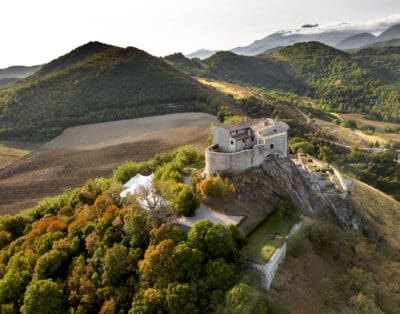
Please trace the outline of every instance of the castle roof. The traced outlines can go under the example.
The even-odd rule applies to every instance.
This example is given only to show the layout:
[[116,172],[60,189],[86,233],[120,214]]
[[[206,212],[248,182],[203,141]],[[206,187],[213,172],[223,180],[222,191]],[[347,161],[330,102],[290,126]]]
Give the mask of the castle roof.
[[250,128],[262,122],[262,119],[253,119],[251,120],[246,120],[231,124],[225,125],[221,125],[220,127],[228,131],[228,132],[235,131],[247,128]]

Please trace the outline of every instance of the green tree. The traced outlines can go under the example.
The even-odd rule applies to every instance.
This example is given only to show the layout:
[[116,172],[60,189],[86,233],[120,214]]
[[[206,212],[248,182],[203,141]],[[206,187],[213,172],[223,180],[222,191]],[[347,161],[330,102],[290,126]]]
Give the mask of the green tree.
[[269,313],[268,307],[268,303],[259,291],[255,288],[244,283],[240,283],[232,288],[226,293],[225,302],[225,306],[223,312],[225,314],[250,314],[254,313],[265,314]]
[[319,153],[318,158],[319,158],[326,162],[328,165],[335,160],[335,154],[333,150],[328,146],[322,146],[321,148],[320,146]]
[[194,193],[192,189],[186,185],[180,184],[179,188],[179,192],[175,195],[172,201],[173,205],[177,210],[179,213],[185,216],[190,216],[194,214],[196,208],[198,208],[200,204],[200,200],[199,199]]
[[125,234],[125,238],[131,247],[137,247],[146,248],[149,241],[149,231],[146,223],[146,219],[143,215],[133,212],[129,212],[131,213],[126,214],[124,218],[124,223],[123,230]]
[[219,290],[223,290],[225,291],[231,288],[235,284],[237,277],[237,270],[236,265],[225,262],[225,259],[220,258],[213,260],[209,260],[206,266],[206,274],[207,272],[206,282],[209,289]]
[[187,243],[183,243],[176,246],[174,250],[173,257],[176,267],[177,271],[182,279],[188,282],[199,278],[204,269],[204,264],[203,266],[204,258],[204,254],[199,250],[195,248],[191,248]]
[[64,296],[63,292],[56,283],[49,279],[44,280],[36,280],[32,281],[30,285],[26,289],[24,297],[24,303],[21,309],[21,314],[35,314],[39,313],[44,314],[56,314],[67,313],[66,307],[64,303]]
[[208,220],[202,220],[204,221],[197,222],[191,229],[188,234],[188,239],[190,244],[201,251],[205,254],[207,258],[215,258],[222,257],[231,260],[233,260],[237,254],[237,249],[231,233],[227,228],[220,224],[214,224]]
[[196,294],[191,287],[187,284],[176,283],[172,283],[167,286],[165,292],[165,296],[166,306],[168,313],[175,314],[188,313],[186,314],[196,313],[200,312],[196,305]]
[[103,265],[103,278],[105,282],[110,284],[115,285],[119,284],[129,272],[130,270],[128,262],[128,251],[126,247],[121,244],[117,244],[115,243],[113,247],[107,250],[104,258]]

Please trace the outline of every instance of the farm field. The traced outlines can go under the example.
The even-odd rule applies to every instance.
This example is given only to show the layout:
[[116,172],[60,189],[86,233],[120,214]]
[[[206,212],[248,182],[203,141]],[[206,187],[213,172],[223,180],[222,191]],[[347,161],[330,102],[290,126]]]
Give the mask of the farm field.
[[[0,214],[15,213],[33,206],[43,198],[59,194],[66,189],[82,185],[87,179],[99,177],[108,177],[118,165],[128,160],[140,161],[150,159],[154,154],[185,145],[193,145],[201,149],[205,148],[205,143],[208,136],[210,123],[217,120],[213,116],[202,113],[184,113],[144,118],[122,121],[110,122],[93,125],[87,125],[68,129],[61,135],[39,149],[29,154],[5,168],[0,170]],[[122,125],[126,125],[122,131],[117,129]]]
[[361,147],[368,147],[368,143],[375,143],[377,140],[382,146],[388,142],[382,137],[377,135],[370,135],[366,134],[359,130],[352,130],[336,124],[319,119],[315,119],[315,125],[324,133],[329,136],[333,137],[337,143],[347,146],[357,145]]
[[353,120],[360,126],[364,126],[369,125],[375,127],[376,131],[382,133],[382,137],[392,139],[393,141],[400,142],[400,134],[396,133],[384,133],[384,128],[386,127],[393,128],[400,127],[400,124],[393,123],[381,121],[371,120],[365,119],[361,114],[349,113],[347,114],[341,114],[337,115],[342,119],[347,120]]
[[10,143],[0,143],[0,169],[4,168],[9,165],[13,163],[15,161],[21,158],[30,152],[30,150],[26,149],[22,149],[14,147],[15,146]]

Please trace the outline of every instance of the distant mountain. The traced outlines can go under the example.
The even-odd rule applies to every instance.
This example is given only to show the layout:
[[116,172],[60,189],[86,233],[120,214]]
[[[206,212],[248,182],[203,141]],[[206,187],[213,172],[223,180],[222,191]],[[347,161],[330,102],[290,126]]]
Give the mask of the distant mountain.
[[[247,46],[234,48],[232,51],[238,54],[247,55],[255,55],[263,53],[271,49],[278,47],[283,47],[292,45],[297,43],[302,42],[318,41],[327,45],[333,46],[342,41],[352,36],[357,35],[357,32],[352,30],[343,30],[341,31],[332,31],[309,33],[310,34],[303,33],[299,33],[287,31],[281,31],[270,35],[260,40],[257,40],[251,44]],[[316,26],[313,30],[318,28]]]
[[[336,27],[332,26],[328,27],[323,25],[313,24],[304,24],[301,28],[292,30],[283,30],[269,35],[246,46],[233,48],[231,51],[237,54],[252,56],[264,53],[272,50],[278,47],[283,47],[290,46],[297,43],[306,42],[317,41],[324,44],[341,49],[357,49],[377,41],[385,41],[397,38],[400,38],[400,25],[395,25],[390,27],[374,39],[375,36],[370,33],[362,32],[362,28],[352,27],[346,24],[340,24]],[[371,29],[371,32],[375,32],[377,29]]]
[[389,28],[377,37],[379,42],[392,40],[393,39],[400,39],[400,23]]
[[393,40],[386,41],[382,41],[371,44],[364,47],[361,48],[372,48],[389,47],[400,47],[400,39],[391,39]]
[[218,51],[216,50],[200,49],[196,51],[185,56],[191,59],[196,58],[203,60],[210,57]]
[[338,44],[334,48],[345,50],[357,49],[361,47],[366,46],[375,42],[376,42],[377,38],[373,34],[367,33],[362,33],[350,37],[342,41]]
[[53,137],[66,127],[79,124],[110,120],[115,120],[157,114],[191,111],[203,111],[217,113],[219,105],[230,101],[214,90],[201,84],[162,59],[150,55],[144,51],[131,47],[124,49],[92,41],[49,63],[35,74],[12,85],[6,89],[0,90],[0,138],[40,140]]
[[37,71],[42,67],[41,65],[37,65],[35,66],[12,66],[4,69],[0,69],[0,79],[6,79],[12,78],[17,79],[21,79],[31,75]]

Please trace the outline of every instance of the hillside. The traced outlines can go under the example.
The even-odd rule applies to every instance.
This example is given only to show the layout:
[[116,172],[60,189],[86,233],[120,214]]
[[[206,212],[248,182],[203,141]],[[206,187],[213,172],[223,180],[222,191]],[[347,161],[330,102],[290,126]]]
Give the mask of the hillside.
[[40,65],[36,65],[38,66],[12,66],[4,69],[0,69],[0,79],[10,78],[19,79],[27,77],[33,74],[37,71],[43,66]]
[[191,111],[204,111],[217,113],[219,105],[228,102],[224,97],[181,72],[174,67],[160,59],[152,56],[141,50],[131,47],[125,49],[94,42],[85,45],[49,63],[34,75],[0,91],[0,138],[40,140],[53,137],[66,127],[79,124],[167,113]]
[[[21,310],[30,313],[48,313],[74,311],[141,313],[146,312],[190,313],[198,312],[242,313],[231,308],[250,308],[243,313],[399,313],[398,288],[391,283],[400,281],[398,255],[400,244],[397,238],[399,203],[380,192],[359,182],[346,202],[336,194],[329,197],[330,201],[320,203],[322,197],[313,193],[295,165],[288,161],[273,158],[266,161],[261,168],[233,174],[232,178],[242,201],[248,201],[247,213],[257,215],[260,222],[280,197],[286,195],[296,204],[303,215],[302,233],[289,240],[288,256],[280,268],[270,291],[259,291],[255,277],[245,269],[243,251],[239,250],[246,241],[233,226],[228,228],[203,221],[198,223],[186,234],[171,224],[176,214],[173,208],[145,211],[134,199],[123,200],[118,196],[121,189],[119,178],[127,178],[138,171],[142,173],[155,172],[167,177],[173,175],[167,171],[173,163],[180,178],[184,167],[196,167],[203,157],[191,149],[186,147],[171,152],[157,155],[150,161],[120,166],[111,179],[90,180],[83,186],[66,192],[16,216],[0,217],[0,308],[4,313]],[[231,202],[224,202],[226,207],[237,211],[241,208]]]
[[377,38],[373,35],[369,33],[362,33],[350,37],[344,40],[336,45],[335,48],[339,49],[346,50],[356,49],[360,47],[366,46],[375,42]]
[[[363,112],[370,112],[378,96],[382,86],[393,79],[386,70],[375,66],[366,58],[352,55],[317,42],[308,42],[282,48],[277,52],[261,55],[254,57],[237,55],[230,52],[219,52],[204,61],[192,61],[182,58],[169,59],[180,69],[192,75],[246,85],[250,85],[267,89],[278,89],[312,97],[330,106],[329,110],[338,111]],[[390,58],[397,59],[392,52]]]
[[395,39],[400,39],[400,24],[398,24],[393,26],[392,26],[386,30],[378,36],[378,41],[387,41]]
[[338,228],[328,217],[307,219],[302,233],[292,243],[289,249],[289,256],[280,269],[275,279],[269,298],[278,308],[297,313],[324,313],[328,312],[343,313],[398,313],[400,309],[398,302],[392,302],[399,297],[398,289],[390,283],[400,280],[400,266],[397,253],[400,245],[397,231],[398,227],[400,204],[385,194],[360,182],[356,181],[356,190],[350,195],[349,202],[364,218],[374,231],[379,232],[374,244],[356,230],[345,230]]

